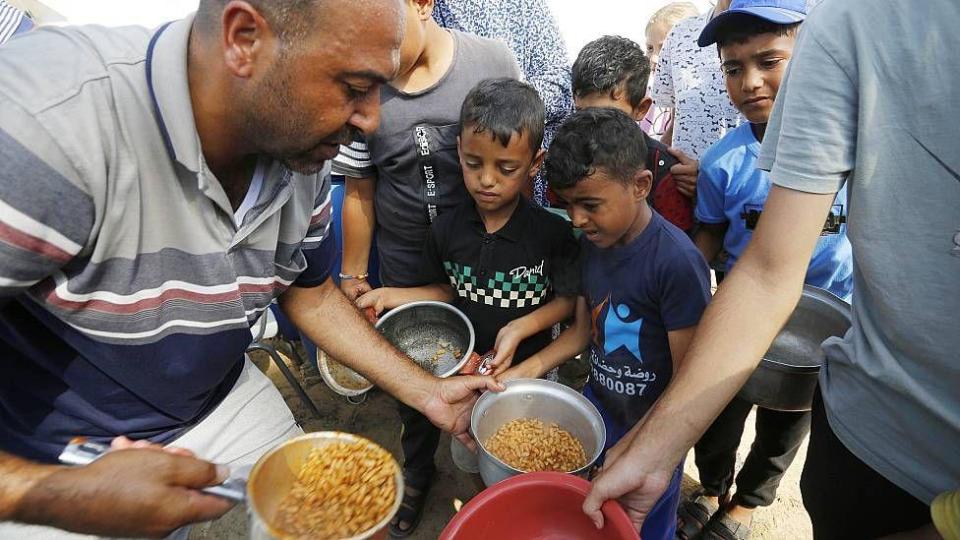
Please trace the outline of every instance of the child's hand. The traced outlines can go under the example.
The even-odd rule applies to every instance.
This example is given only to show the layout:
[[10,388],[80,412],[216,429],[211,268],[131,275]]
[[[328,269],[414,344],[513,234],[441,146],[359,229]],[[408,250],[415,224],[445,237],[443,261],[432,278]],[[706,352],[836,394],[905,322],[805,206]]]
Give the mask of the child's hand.
[[523,364],[507,369],[500,374],[495,377],[498,382],[504,383],[510,380],[516,379],[527,378],[522,372],[521,368]]
[[370,291],[373,287],[365,280],[346,279],[341,280],[340,287],[345,296],[351,301],[356,301],[358,297]]
[[528,336],[523,330],[517,320],[510,322],[499,331],[494,344],[495,356],[491,363],[493,370],[492,375],[496,377],[510,367],[518,346]]
[[677,186],[677,190],[686,197],[693,199],[696,195],[696,189],[699,166],[699,161],[688,156],[682,151],[671,146],[668,150],[670,154],[677,158],[679,162],[671,167],[671,173]]
[[383,311],[385,307],[386,298],[389,293],[388,288],[377,288],[369,291],[359,296],[356,300],[357,307],[364,311],[368,308],[372,308],[376,316],[379,316]]

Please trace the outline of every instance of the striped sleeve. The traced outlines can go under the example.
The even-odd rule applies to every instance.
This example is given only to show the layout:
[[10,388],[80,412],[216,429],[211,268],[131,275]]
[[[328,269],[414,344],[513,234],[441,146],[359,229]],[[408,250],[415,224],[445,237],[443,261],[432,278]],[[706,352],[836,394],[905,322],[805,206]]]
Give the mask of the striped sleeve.
[[372,162],[368,146],[365,140],[358,139],[354,141],[349,145],[341,145],[340,152],[334,159],[332,165],[333,174],[347,177],[358,178],[364,178],[371,177],[376,175],[376,169]]
[[24,18],[24,13],[20,10],[4,1],[0,0],[0,44],[4,43],[14,36],[20,28]]
[[308,231],[301,245],[301,249],[307,262],[307,268],[296,278],[295,285],[302,287],[311,287],[321,285],[332,273],[336,255],[336,243],[332,233],[332,194],[330,178],[328,174],[324,179],[315,202]]
[[[54,141],[24,112],[0,100],[0,183],[0,298],[8,298],[16,295],[51,275],[79,254],[87,242],[94,223],[95,209],[93,199],[77,180],[78,176]],[[16,136],[10,132],[16,121]]]

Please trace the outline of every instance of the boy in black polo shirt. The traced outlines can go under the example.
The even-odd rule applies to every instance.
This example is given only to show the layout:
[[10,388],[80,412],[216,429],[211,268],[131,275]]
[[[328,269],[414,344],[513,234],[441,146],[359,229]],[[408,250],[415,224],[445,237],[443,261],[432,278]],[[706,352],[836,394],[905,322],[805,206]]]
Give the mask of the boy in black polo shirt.
[[[423,286],[407,288],[389,287],[374,289],[357,299],[358,307],[374,307],[377,312],[417,300],[438,300],[450,302],[464,312],[474,325],[476,352],[496,351],[493,374],[498,374],[550,344],[552,327],[572,314],[579,286],[578,244],[568,221],[528,202],[521,194],[523,187],[534,178],[543,160],[544,105],[534,87],[512,79],[492,79],[481,82],[468,94],[461,109],[458,149],[466,189],[472,199],[437,217],[430,229],[421,270]],[[432,464],[440,432],[434,429],[413,456],[405,443],[405,466]]]
[[492,79],[481,82],[468,94],[461,111],[461,132],[457,142],[466,187],[472,199],[438,218],[431,227],[424,254],[423,287],[386,287],[367,292],[356,301],[361,308],[374,307],[377,313],[416,300],[438,300],[451,302],[466,314],[475,327],[475,351],[482,353],[492,349],[497,353],[492,363],[496,375],[548,345],[552,326],[571,315],[579,286],[578,245],[568,221],[528,202],[521,194],[523,186],[535,176],[545,155],[540,148],[543,131],[544,106],[537,92],[528,84],[511,79]]

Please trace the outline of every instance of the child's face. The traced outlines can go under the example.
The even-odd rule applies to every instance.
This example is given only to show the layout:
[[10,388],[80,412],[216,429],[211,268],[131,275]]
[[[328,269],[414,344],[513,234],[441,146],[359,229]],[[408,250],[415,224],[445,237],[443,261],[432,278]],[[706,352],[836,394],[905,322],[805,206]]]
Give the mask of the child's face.
[[621,110],[634,120],[639,121],[643,119],[652,104],[652,100],[648,96],[643,98],[638,107],[633,107],[627,98],[623,88],[613,91],[613,95],[605,92],[598,92],[574,98],[574,102],[576,110],[583,110],[589,108],[613,108]]
[[567,211],[575,228],[580,229],[589,241],[601,248],[624,245],[634,239],[644,225],[642,218],[646,204],[646,198],[651,186],[652,178],[649,170],[641,170],[630,183],[623,183],[609,176],[605,169],[597,169],[594,174],[569,188],[556,190],[557,194],[567,205]]
[[492,212],[503,208],[513,203],[526,185],[538,171],[543,159],[543,150],[532,153],[527,132],[518,135],[514,133],[505,147],[489,130],[476,134],[472,126],[465,126],[458,140],[458,148],[465,186],[481,211]]
[[671,28],[666,22],[660,22],[651,26],[646,33],[646,41],[647,53],[651,66],[651,74],[656,71],[658,63],[659,55],[662,49],[665,39]]
[[762,124],[768,121],[785,70],[792,55],[796,35],[780,36],[773,33],[765,33],[751,37],[746,43],[731,43],[721,47],[720,53],[727,91],[734,105],[751,123]]

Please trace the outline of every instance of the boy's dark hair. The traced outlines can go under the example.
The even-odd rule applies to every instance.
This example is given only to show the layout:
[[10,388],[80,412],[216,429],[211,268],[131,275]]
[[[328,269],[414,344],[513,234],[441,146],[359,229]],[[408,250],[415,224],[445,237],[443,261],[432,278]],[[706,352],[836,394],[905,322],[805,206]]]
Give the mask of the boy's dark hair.
[[643,133],[637,123],[621,110],[610,108],[588,108],[572,115],[560,128],[553,139],[545,161],[546,175],[553,189],[566,189],[591,176],[601,168],[613,179],[628,184],[637,172],[645,168],[647,149]]
[[463,102],[460,114],[461,133],[470,128],[477,134],[488,132],[506,148],[514,133],[520,135],[526,132],[532,152],[536,154],[541,147],[544,135],[545,117],[545,106],[537,90],[527,83],[512,78],[495,78],[481,81],[470,91]]
[[607,35],[590,42],[582,48],[572,68],[572,89],[575,97],[582,97],[597,93],[609,93],[612,98],[614,93],[622,83],[626,97],[632,107],[637,107],[645,96],[650,72],[650,63],[641,46],[628,38]]
[[774,23],[749,14],[731,14],[716,30],[716,35],[718,51],[723,47],[730,44],[741,44],[758,35],[772,33],[778,36],[788,36],[796,33],[801,23],[783,24]]

